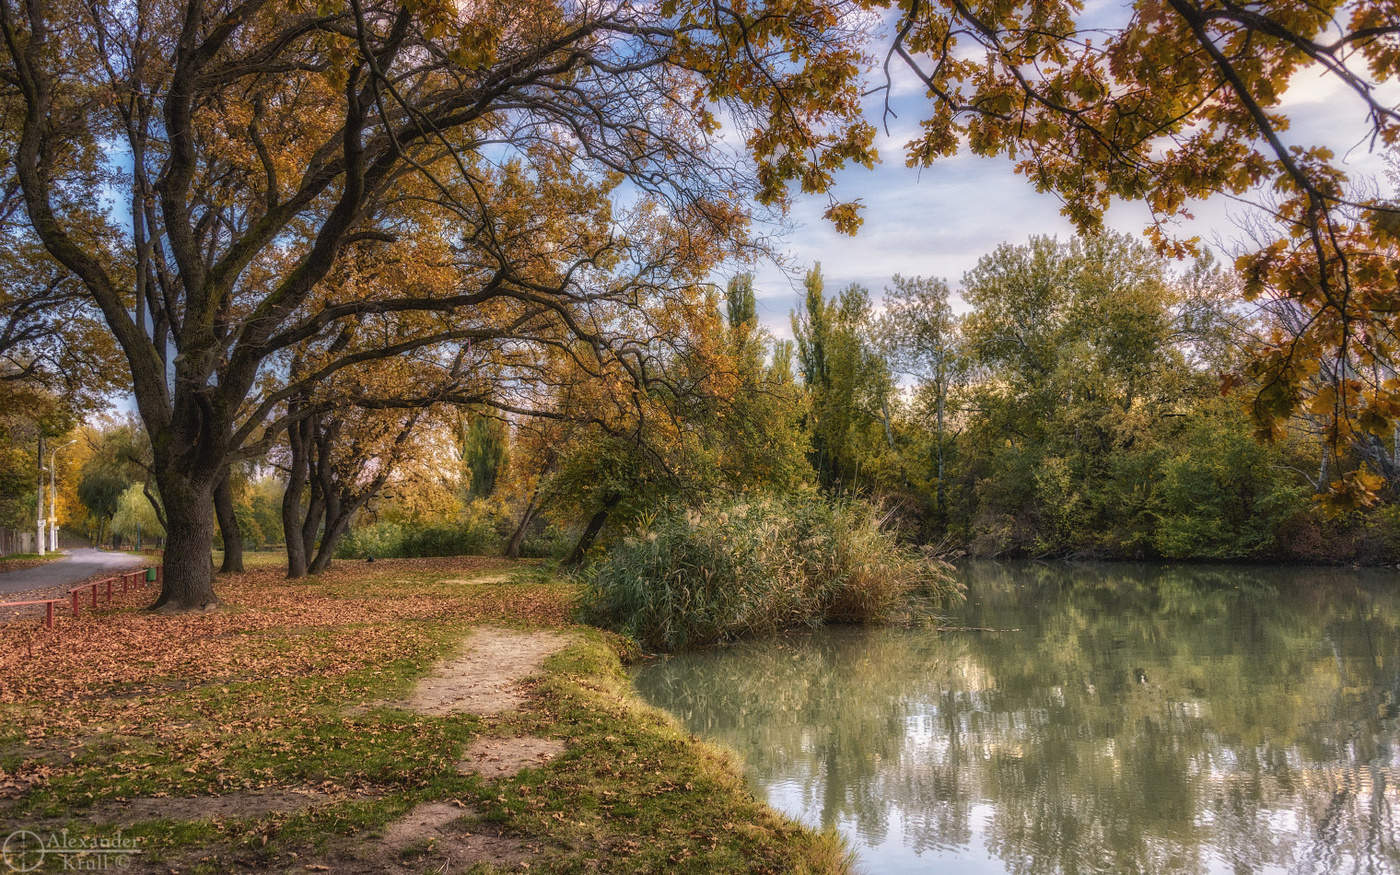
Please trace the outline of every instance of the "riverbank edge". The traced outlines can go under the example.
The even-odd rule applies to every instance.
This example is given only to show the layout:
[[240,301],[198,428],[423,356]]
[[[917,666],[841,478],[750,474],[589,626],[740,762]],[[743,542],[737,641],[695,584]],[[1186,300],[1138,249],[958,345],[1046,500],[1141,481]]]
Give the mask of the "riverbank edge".
[[[325,783],[354,788],[355,797],[312,809],[241,818],[148,820],[125,824],[123,834],[142,842],[151,871],[297,870],[342,871],[414,809],[436,800],[461,806],[471,829],[496,834],[528,852],[529,871],[584,872],[603,859],[609,871],[848,872],[851,858],[839,837],[800,826],[753,796],[734,754],[687,734],[672,716],[641,701],[622,663],[629,644],[613,634],[571,622],[578,586],[501,562],[492,569],[516,574],[509,582],[445,580],[449,569],[423,588],[386,580],[398,563],[385,561],[372,570],[353,565],[298,587],[329,596],[375,581],[382,599],[422,597],[422,590],[471,589],[464,597],[502,603],[477,621],[441,625],[423,649],[374,673],[376,684],[390,692],[404,692],[482,626],[561,631],[575,639],[526,683],[524,707],[496,717],[457,715],[434,718],[377,706],[352,721],[356,730],[386,735],[375,751],[379,773],[414,777],[367,788],[351,756],[344,776],[325,775]],[[150,744],[104,730],[81,740],[71,768],[7,811],[0,799],[0,821],[12,829],[35,825],[90,834],[101,821],[90,815],[135,797],[184,799],[202,779],[203,762],[181,770],[152,763],[162,754]],[[348,695],[331,694],[309,678],[280,700],[281,712],[318,711],[325,719],[292,733],[262,739],[240,731],[209,738],[216,748],[241,749],[297,743],[347,744],[345,727],[336,727],[331,715],[353,710],[364,686],[352,681]],[[475,739],[535,736],[560,740],[565,751],[552,762],[494,782],[450,768]],[[0,707],[0,778],[26,772],[25,738],[45,737],[52,744],[66,729],[25,722],[44,709],[36,701]],[[268,694],[265,683],[225,686],[219,696],[196,684],[180,695],[165,695],[158,710],[174,718],[193,713],[236,712],[245,693],[250,702]],[[236,784],[251,771],[286,771],[286,756],[251,757],[245,751],[221,763]],[[407,871],[435,870],[440,864],[432,841],[396,854],[393,863]],[[142,605],[135,599],[91,618],[118,628],[139,615]],[[443,741],[433,766],[425,769],[423,735]],[[472,871],[519,870],[508,860],[478,860]],[[250,609],[238,587],[225,587],[232,613]],[[289,617],[284,627],[262,631],[275,636],[308,634]],[[265,572],[266,586],[288,586]]]

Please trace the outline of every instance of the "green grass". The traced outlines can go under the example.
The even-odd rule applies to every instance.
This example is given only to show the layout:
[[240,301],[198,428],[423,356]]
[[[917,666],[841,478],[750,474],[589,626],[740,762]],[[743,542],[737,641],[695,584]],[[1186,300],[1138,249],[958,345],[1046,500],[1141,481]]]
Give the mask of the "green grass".
[[[250,570],[281,567],[286,567],[286,552],[278,547],[273,549],[245,550],[243,556],[245,570]],[[223,558],[222,551],[216,549],[213,553],[213,561],[216,569],[221,565]]]
[[[569,738],[570,750],[549,768],[527,772],[514,783],[516,792],[493,799],[491,815],[571,847],[605,847],[617,858],[626,858],[628,870],[662,872],[843,871],[849,864],[843,845],[834,835],[813,833],[789,821],[752,797],[731,754],[685,735],[668,715],[639,703],[608,639],[591,629],[580,642],[548,662],[549,673],[539,691],[547,710],[524,711],[508,722],[519,732]],[[582,871],[586,858],[564,857],[556,861],[564,871]]]
[[[384,827],[422,801],[461,800],[487,821],[541,849],[530,871],[593,872],[601,859],[613,872],[843,871],[848,859],[839,839],[797,826],[753,797],[730,756],[686,735],[672,719],[636,698],[617,654],[627,645],[613,634],[568,623],[580,589],[537,566],[517,564],[505,583],[471,583],[472,577],[498,576],[500,566],[455,570],[451,562],[347,564],[322,577],[289,585],[273,569],[220,578],[226,612],[168,621],[224,625],[218,635],[171,636],[176,660],[164,649],[144,660],[126,658],[121,681],[51,656],[56,693],[40,685],[0,706],[0,771],[26,775],[41,758],[51,769],[4,817],[13,826],[42,823],[92,833],[92,815],[125,799],[217,795],[264,786],[369,793],[310,810],[237,819],[141,822],[122,831],[143,840],[148,859],[190,871],[300,868],[351,847],[373,843]],[[549,660],[522,710],[500,717],[431,717],[374,703],[396,700],[480,624],[571,630],[576,642]],[[527,733],[566,740],[566,752],[546,765],[496,783],[457,772],[456,763],[473,738]],[[93,620],[94,634],[120,637],[155,622],[132,607]],[[432,866],[430,853],[409,862]]]

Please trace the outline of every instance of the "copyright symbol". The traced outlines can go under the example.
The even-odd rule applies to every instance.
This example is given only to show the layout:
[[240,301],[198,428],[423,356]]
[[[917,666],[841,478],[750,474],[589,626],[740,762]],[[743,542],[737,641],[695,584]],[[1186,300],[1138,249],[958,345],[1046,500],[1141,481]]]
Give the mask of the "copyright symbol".
[[30,830],[18,830],[8,835],[0,849],[0,857],[12,872],[33,872],[41,866],[46,852],[43,838]]

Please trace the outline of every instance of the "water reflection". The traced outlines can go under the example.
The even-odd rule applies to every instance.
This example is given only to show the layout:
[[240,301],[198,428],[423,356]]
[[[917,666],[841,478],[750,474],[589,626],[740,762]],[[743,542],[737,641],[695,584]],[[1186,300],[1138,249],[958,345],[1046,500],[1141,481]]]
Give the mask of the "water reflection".
[[636,684],[647,699],[673,712],[693,731],[740,751],[753,781],[775,805],[806,822],[844,831],[869,871],[1012,872],[1400,872],[1400,605],[1394,572],[984,563],[967,567],[968,599],[949,625],[1019,631],[827,630],[666,659],[640,671]]

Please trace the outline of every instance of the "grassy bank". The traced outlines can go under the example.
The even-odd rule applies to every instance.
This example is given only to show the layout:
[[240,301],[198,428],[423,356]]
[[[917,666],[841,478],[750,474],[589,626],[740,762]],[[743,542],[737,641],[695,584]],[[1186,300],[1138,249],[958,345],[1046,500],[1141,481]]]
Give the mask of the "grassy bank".
[[[300,871],[463,871],[467,866],[544,871],[835,871],[845,867],[839,842],[794,825],[753,798],[727,755],[687,737],[668,717],[638,702],[619,663],[617,638],[570,620],[579,589],[519,566],[471,559],[346,563],[309,582],[288,584],[270,567],[221,579],[221,611],[173,618],[148,615],[139,609],[149,594],[133,594],[113,610],[62,620],[56,636],[26,624],[0,628],[0,815],[6,828],[98,837],[120,834],[139,844],[141,864],[157,871],[295,870]],[[524,706],[500,716],[430,716],[395,705],[433,665],[484,627],[566,631],[569,641],[528,684]],[[458,805],[479,845],[513,848],[512,854],[448,859],[435,841],[393,845],[391,858],[376,851],[428,802]],[[482,738],[530,735],[562,742],[563,752],[546,764],[497,780],[458,771],[463,751]],[[316,799],[316,804],[261,811],[269,799]]]

